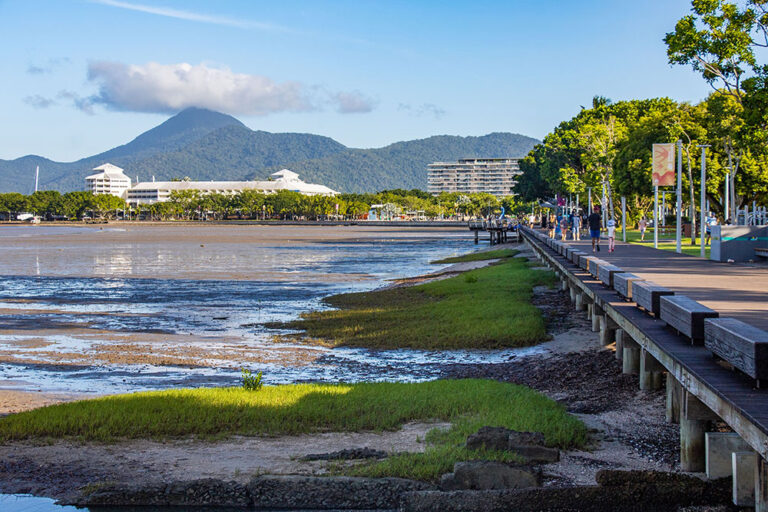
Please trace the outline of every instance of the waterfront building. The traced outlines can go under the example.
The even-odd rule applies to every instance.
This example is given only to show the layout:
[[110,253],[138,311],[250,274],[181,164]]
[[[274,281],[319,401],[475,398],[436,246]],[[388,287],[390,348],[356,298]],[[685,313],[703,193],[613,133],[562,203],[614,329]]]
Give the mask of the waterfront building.
[[95,194],[111,194],[125,199],[127,192],[131,187],[131,179],[123,173],[123,169],[109,163],[106,163],[93,169],[96,173],[85,178],[87,190]]
[[428,192],[436,195],[442,192],[475,193],[482,192],[491,194],[498,197],[503,197],[515,195],[514,190],[517,176],[521,174],[519,167],[519,159],[511,158],[467,158],[452,162],[436,162],[428,165]]
[[229,195],[234,195],[245,190],[253,190],[267,194],[275,193],[282,190],[290,190],[306,195],[332,196],[339,193],[323,185],[306,183],[298,178],[298,173],[285,169],[271,174],[272,179],[267,181],[193,181],[189,180],[175,181],[155,181],[138,183],[127,192],[127,202],[133,205],[144,204],[151,204],[169,200],[172,192],[177,191],[195,190],[203,194],[215,193]]

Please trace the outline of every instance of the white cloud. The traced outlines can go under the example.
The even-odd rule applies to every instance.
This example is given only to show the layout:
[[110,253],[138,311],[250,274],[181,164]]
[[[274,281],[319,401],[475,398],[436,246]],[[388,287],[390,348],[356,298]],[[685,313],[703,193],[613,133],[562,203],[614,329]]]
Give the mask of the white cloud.
[[45,109],[50,107],[56,104],[55,100],[38,95],[24,97],[23,101],[34,108],[41,109]]
[[337,105],[337,111],[344,114],[351,113],[365,113],[370,112],[376,107],[376,101],[366,97],[358,91],[354,91],[350,92],[341,92],[331,95],[331,101]]
[[165,65],[152,62],[142,66],[111,62],[102,61],[90,63],[88,71],[88,79],[98,84],[99,92],[88,100],[92,104],[102,104],[108,109],[126,111],[172,113],[188,107],[201,107],[237,115],[267,115],[272,113],[309,111],[315,109],[305,87],[297,82],[277,83],[265,76],[235,73],[226,68],[210,67],[204,64],[194,65],[184,63]]
[[292,32],[285,27],[268,23],[211,15],[197,13],[190,11],[140,4],[131,3],[118,0],[91,0],[95,3],[118,8],[189,21],[236,27],[240,28],[282,32]]
[[440,119],[446,114],[445,110],[432,103],[425,103],[415,107],[409,104],[400,103],[397,110],[406,112],[410,115],[416,117],[430,116],[436,119]]

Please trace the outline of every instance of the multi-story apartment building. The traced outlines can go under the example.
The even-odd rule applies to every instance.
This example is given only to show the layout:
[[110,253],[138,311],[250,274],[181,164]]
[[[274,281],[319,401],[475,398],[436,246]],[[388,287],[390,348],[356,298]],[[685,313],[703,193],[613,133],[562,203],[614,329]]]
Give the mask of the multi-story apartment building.
[[442,192],[452,192],[467,193],[484,192],[499,197],[514,196],[515,177],[521,174],[518,163],[520,159],[510,158],[466,158],[453,162],[436,162],[428,165],[428,192],[436,195]]
[[122,169],[109,163],[107,163],[93,169],[98,173],[85,177],[87,190],[95,194],[111,194],[125,199],[127,191],[131,188],[131,179],[125,175]]

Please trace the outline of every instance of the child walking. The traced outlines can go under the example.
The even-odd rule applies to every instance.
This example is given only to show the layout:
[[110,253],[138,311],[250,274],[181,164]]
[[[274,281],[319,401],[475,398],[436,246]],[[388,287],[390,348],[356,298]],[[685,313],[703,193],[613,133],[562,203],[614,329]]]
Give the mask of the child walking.
[[607,222],[608,245],[609,249],[609,253],[615,252],[615,239],[616,221],[613,219],[609,219]]

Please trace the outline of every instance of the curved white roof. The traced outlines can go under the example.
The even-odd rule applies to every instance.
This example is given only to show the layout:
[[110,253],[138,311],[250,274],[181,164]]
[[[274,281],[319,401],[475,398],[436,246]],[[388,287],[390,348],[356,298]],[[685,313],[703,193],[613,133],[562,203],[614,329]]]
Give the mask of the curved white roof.
[[87,176],[85,179],[94,179],[106,177],[113,178],[129,178],[124,174],[124,170],[110,163],[106,163],[91,170],[95,171],[101,171],[95,174]]
[[171,191],[196,190],[212,192],[219,191],[258,190],[266,192],[276,192],[280,190],[289,190],[312,195],[336,195],[337,192],[323,185],[306,183],[298,179],[298,174],[286,169],[273,174],[280,177],[273,181],[173,181],[141,182],[132,187],[131,191],[167,190]]

